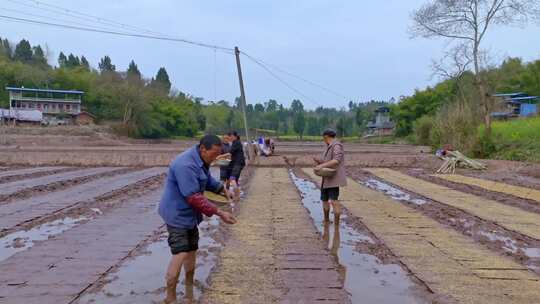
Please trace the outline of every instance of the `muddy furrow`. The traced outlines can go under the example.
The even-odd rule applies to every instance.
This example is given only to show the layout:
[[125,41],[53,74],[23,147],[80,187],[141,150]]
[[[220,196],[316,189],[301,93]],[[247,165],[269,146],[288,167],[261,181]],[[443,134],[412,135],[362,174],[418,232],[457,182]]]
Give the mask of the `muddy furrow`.
[[[403,263],[436,294],[450,297],[450,301],[462,303],[534,303],[540,295],[540,286],[539,277],[514,261],[494,253],[466,237],[422,214],[418,211],[398,203],[381,193],[349,180],[349,184],[342,192],[343,204],[351,214],[357,217],[400,258]],[[313,173],[305,170],[307,174],[314,177]]]
[[347,303],[348,299],[339,275],[338,266],[330,256],[328,251],[316,232],[306,211],[301,205],[298,193],[289,179],[287,170],[260,168],[255,171],[247,198],[241,203],[237,224],[231,227],[228,241],[220,256],[221,261],[217,271],[212,274],[210,286],[203,296],[202,303],[310,303],[321,301],[332,303]]
[[92,168],[72,171],[46,176],[13,182],[2,184],[0,184],[0,198],[4,198],[14,194],[25,189],[33,188],[49,184],[57,183],[86,177],[105,173],[121,169],[123,169],[118,167],[100,167],[98,168]]
[[432,176],[452,182],[476,186],[477,187],[494,192],[499,192],[515,196],[521,198],[531,200],[540,203],[540,190],[511,185],[507,184],[483,179],[460,175],[432,175]]
[[140,242],[146,239],[162,226],[162,222],[155,211],[160,194],[159,190],[127,202],[109,212],[86,223],[75,227],[55,237],[42,242],[27,250],[17,254],[0,263],[0,303],[34,303],[45,304],[68,303],[96,281],[113,266],[130,254]]
[[328,247],[332,255],[341,266],[345,289],[349,293],[352,303],[399,303],[408,304],[431,303],[437,302],[427,286],[412,275],[405,266],[400,263],[398,258],[364,225],[348,213],[346,209],[343,210],[339,224],[323,222],[323,212],[318,181],[313,180],[300,170],[298,169],[291,172],[291,177],[301,194],[304,207],[308,210],[316,228],[322,235],[323,241],[328,242]]
[[141,168],[127,167],[101,173],[63,181],[55,182],[24,189],[6,196],[0,195],[0,205],[23,200],[40,195],[44,195],[49,193],[66,189],[92,181],[109,177],[120,175],[138,170]]
[[480,218],[493,222],[507,229],[518,232],[533,239],[540,240],[540,214],[525,211],[519,208],[506,205],[498,202],[455,190],[406,175],[397,171],[389,169],[364,169],[376,176],[408,190],[419,194],[433,200],[465,211]]
[[462,210],[430,199],[379,179],[366,171],[360,169],[354,170],[349,170],[352,177],[360,183],[410,207],[435,220],[441,224],[447,226],[485,246],[493,251],[512,258],[532,271],[540,275],[540,241],[511,230],[506,229],[495,223],[483,219],[466,212]]
[[0,205],[0,235],[4,235],[9,231],[16,229],[16,225],[24,225],[31,221],[36,220],[40,218],[63,210],[68,208],[72,208],[78,204],[91,200],[110,192],[126,186],[164,173],[167,168],[161,167],[156,167],[115,176],[100,179],[72,187],[68,189],[51,193],[4,205]]
[[15,170],[1,171],[0,174],[0,183],[12,182],[18,180],[43,176],[53,174],[72,169],[76,169],[73,167],[64,167],[56,166],[54,167],[38,167],[19,169]]
[[[526,211],[540,214],[540,202],[534,200],[528,199],[498,191],[492,191],[473,184],[458,183],[441,178],[437,175],[433,175],[432,172],[425,172],[422,170],[406,169],[400,171],[405,174],[433,183],[459,191],[467,193],[502,203],[507,205],[516,207]],[[481,179],[489,183],[496,182],[482,177]],[[507,185],[516,186],[506,182],[500,184]],[[528,186],[525,186],[525,189],[533,189]],[[524,193],[528,193],[530,191],[524,191]],[[524,196],[527,194],[523,194],[519,196]],[[533,190],[537,191],[539,190],[535,189]]]

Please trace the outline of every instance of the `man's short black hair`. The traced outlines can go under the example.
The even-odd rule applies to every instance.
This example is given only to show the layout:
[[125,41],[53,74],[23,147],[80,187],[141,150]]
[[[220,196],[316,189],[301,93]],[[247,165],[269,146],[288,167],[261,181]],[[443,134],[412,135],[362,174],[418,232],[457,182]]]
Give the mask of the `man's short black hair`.
[[332,129],[327,129],[323,132],[323,136],[328,136],[332,138],[335,138],[337,135],[336,131],[335,131]]
[[211,148],[216,145],[220,146],[222,145],[222,141],[221,140],[218,136],[214,135],[206,135],[200,139],[200,146],[204,146],[207,150],[213,149]]
[[232,131],[228,133],[230,134],[228,135],[236,137],[239,141],[240,139],[240,137],[237,131]]

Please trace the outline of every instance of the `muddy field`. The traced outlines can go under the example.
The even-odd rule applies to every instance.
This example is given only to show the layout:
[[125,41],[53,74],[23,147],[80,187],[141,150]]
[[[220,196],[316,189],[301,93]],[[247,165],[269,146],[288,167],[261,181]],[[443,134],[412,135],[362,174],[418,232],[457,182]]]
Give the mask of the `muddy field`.
[[[254,159],[243,175],[243,192],[241,202],[225,207],[236,214],[239,223],[228,227],[215,218],[207,218],[200,227],[200,240],[195,285],[186,289],[181,281],[178,290],[180,303],[540,303],[540,166],[522,163],[487,161],[489,170],[481,172],[461,170],[455,176],[433,176],[440,162],[424,147],[346,144],[348,186],[341,189],[340,198],[345,210],[339,223],[323,221],[318,178],[310,170],[311,158],[321,152],[322,145],[315,143],[288,143],[278,144],[276,157]],[[13,134],[0,150],[0,303],[161,303],[164,297],[164,273],[170,255],[163,223],[156,212],[168,163],[174,155],[190,146],[192,142],[164,142],[156,144],[96,138],[94,133],[71,134],[68,138],[53,134],[56,145],[44,146],[38,134]]]

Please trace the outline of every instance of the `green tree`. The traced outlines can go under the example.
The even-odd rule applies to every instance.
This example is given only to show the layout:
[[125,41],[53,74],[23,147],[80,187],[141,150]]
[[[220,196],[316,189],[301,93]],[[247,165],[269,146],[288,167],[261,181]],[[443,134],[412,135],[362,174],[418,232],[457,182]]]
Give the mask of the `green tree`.
[[130,61],[127,71],[127,73],[128,81],[131,77],[132,78],[139,80],[142,78],[139,70],[137,64],[133,61],[135,60],[131,60],[131,63]]
[[231,130],[233,129],[233,125],[235,117],[235,111],[231,108],[229,111],[229,113],[226,120],[228,129]]
[[116,66],[112,64],[112,61],[110,57],[106,55],[100,61],[98,65],[99,69],[102,72],[100,73],[113,72],[116,70]]
[[305,116],[303,112],[299,112],[301,113],[296,114],[294,121],[293,128],[297,135],[299,135],[299,136],[302,141],[303,137],[305,128]]
[[291,106],[291,110],[293,114],[297,114],[302,112],[304,111],[304,107],[301,101],[296,99],[294,101],[293,99]]
[[337,120],[336,127],[336,131],[338,136],[341,137],[345,137],[351,135],[352,127],[352,120],[347,117],[344,115]]
[[267,102],[266,107],[266,111],[269,112],[276,112],[278,109],[278,102],[275,100],[271,99]]
[[167,94],[169,93],[172,85],[170,81],[169,76],[165,68],[161,67],[158,71],[155,78],[152,82],[152,86],[160,90],[162,90]]
[[309,135],[313,136],[320,135],[321,133],[321,128],[319,124],[319,122],[317,118],[313,116],[308,116],[306,120],[306,134]]
[[33,53],[32,48],[28,40],[24,39],[22,39],[16,46],[13,58],[14,58],[14,60],[20,61],[24,63],[31,63],[32,61]]
[[80,62],[81,66],[85,68],[87,70],[91,69],[90,68],[90,65],[88,61],[85,56],[81,56]]
[[540,96],[540,60],[536,61],[528,64],[520,77],[523,91],[531,95]]
[[44,52],[40,45],[38,45],[33,48],[32,60],[33,64],[43,67],[49,66],[48,65],[47,60],[45,56]]
[[256,104],[255,104],[254,108],[254,112],[259,113],[265,112],[264,111],[264,106],[262,104],[258,103]]
[[80,59],[76,56],[71,53],[70,53],[67,59],[66,66],[68,68],[75,68],[80,66]]
[[11,58],[12,54],[12,49],[10,43],[7,39],[2,40],[1,38],[0,41],[0,56],[3,56],[9,59]]
[[58,59],[58,64],[60,68],[65,68],[67,64],[67,60],[68,60],[64,53],[62,52],[60,52]]

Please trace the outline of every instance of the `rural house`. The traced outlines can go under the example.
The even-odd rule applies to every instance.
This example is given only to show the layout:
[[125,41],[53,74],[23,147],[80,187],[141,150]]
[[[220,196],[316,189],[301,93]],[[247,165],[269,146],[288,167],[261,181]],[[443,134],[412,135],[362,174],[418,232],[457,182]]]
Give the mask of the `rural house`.
[[[84,92],[75,90],[63,90],[22,88],[12,87],[5,87],[9,94],[9,114],[12,119],[19,120],[16,118],[26,116],[25,113],[32,111],[38,111],[42,113],[41,123],[48,125],[59,125],[72,124],[82,122],[86,124],[93,122],[94,117],[90,114],[81,110],[81,99]],[[84,117],[79,118],[82,114]]]
[[501,100],[500,101],[499,106],[503,109],[498,112],[493,112],[491,115],[495,118],[505,119],[519,117],[527,117],[536,115],[540,113],[538,105],[540,102],[540,97],[536,96],[529,96],[524,93],[511,93],[507,94],[499,94],[493,95]]
[[368,130],[368,135],[383,136],[389,136],[394,134],[395,124],[390,118],[390,108],[386,107],[379,107],[375,112],[376,116],[374,121],[370,122],[367,126]]

